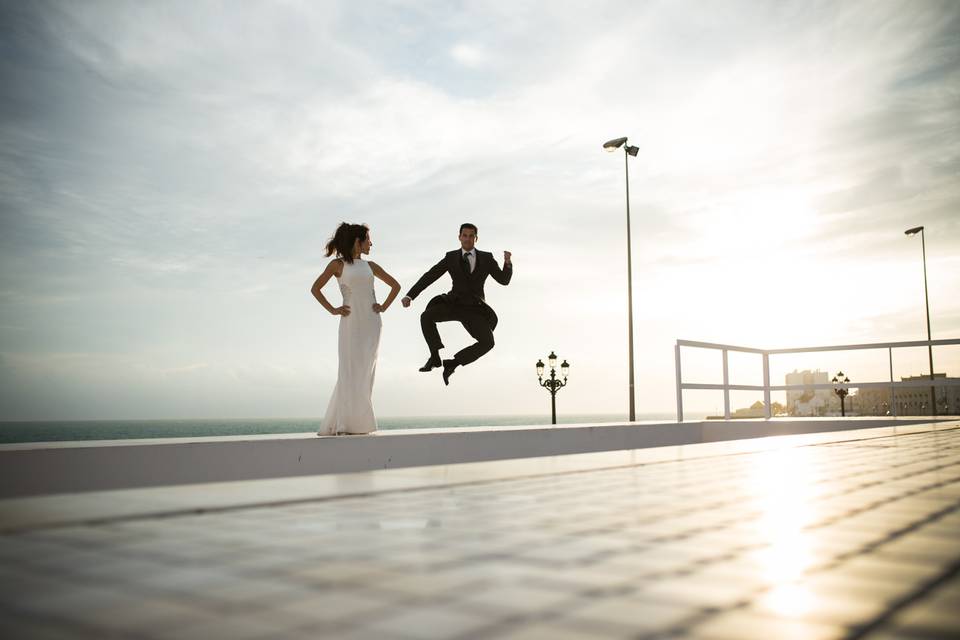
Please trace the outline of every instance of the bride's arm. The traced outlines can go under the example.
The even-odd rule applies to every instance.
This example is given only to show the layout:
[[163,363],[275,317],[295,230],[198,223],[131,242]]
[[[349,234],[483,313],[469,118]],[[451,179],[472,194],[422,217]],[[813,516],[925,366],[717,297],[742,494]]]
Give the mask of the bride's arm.
[[329,281],[331,277],[340,276],[342,272],[342,261],[338,259],[334,259],[329,263],[325,269],[315,281],[311,288],[311,293],[324,308],[331,314],[347,316],[350,312],[350,307],[346,305],[339,307],[334,307],[322,293],[322,287]]
[[374,310],[381,312],[386,311],[398,294],[401,288],[400,284],[389,274],[374,262],[369,262],[373,274],[382,281],[392,288],[384,303],[374,305]]

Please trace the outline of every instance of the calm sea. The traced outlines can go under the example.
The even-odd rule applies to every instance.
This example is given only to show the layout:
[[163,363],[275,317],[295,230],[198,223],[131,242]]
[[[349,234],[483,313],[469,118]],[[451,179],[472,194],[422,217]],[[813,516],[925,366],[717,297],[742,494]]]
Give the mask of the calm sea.
[[[286,418],[282,419],[189,419],[165,420],[58,421],[0,422],[0,443],[157,438],[268,434],[317,432],[321,418]],[[550,415],[501,415],[489,416],[379,417],[378,422],[381,430],[424,428],[457,428],[487,426],[533,425],[550,423]],[[566,424],[601,422],[617,422],[626,420],[626,414],[582,414],[557,417],[559,422]],[[674,414],[658,413],[638,415],[637,420],[670,420],[675,418]]]

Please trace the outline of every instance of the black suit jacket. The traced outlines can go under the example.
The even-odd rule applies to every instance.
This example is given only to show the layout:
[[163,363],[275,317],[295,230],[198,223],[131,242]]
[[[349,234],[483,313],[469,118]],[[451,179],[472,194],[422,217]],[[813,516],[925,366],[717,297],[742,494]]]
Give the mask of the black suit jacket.
[[512,264],[507,264],[502,270],[491,253],[474,249],[476,254],[475,267],[472,273],[468,273],[462,266],[462,252],[460,248],[449,252],[414,284],[406,295],[413,300],[425,289],[432,284],[446,272],[451,276],[452,286],[451,291],[443,296],[444,301],[468,305],[485,305],[484,282],[489,275],[500,284],[507,285],[512,278]]

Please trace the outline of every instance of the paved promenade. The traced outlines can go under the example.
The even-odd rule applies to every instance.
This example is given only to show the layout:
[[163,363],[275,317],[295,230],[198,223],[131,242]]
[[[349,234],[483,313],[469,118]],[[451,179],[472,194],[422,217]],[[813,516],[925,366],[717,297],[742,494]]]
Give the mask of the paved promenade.
[[322,638],[517,638],[588,640],[623,638],[807,639],[848,638],[946,638],[960,635],[960,422],[724,443],[267,481],[254,481],[0,501],[0,636],[7,638]]

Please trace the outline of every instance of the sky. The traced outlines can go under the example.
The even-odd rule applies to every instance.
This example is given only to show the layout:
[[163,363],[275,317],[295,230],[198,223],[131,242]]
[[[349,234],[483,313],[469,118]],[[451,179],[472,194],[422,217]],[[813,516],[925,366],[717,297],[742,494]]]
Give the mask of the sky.
[[[625,135],[640,151],[629,163],[638,415],[675,411],[674,343],[680,338],[770,349],[926,339],[921,241],[902,232],[924,224],[932,337],[960,336],[960,3],[928,1],[537,2],[396,0],[377,2],[0,2],[0,14],[0,420],[322,416],[336,380],[337,320],[312,299],[308,289],[327,263],[322,247],[342,220],[370,225],[373,259],[407,288],[456,243],[462,221],[479,226],[479,249],[513,253],[514,279],[507,288],[488,280],[487,300],[500,317],[494,350],[443,385],[439,375],[416,372],[427,356],[417,318],[426,301],[449,285],[441,279],[407,310],[396,304],[385,313],[374,398],[380,416],[526,414],[549,411],[549,394],[538,386],[533,364],[553,351],[572,365],[569,385],[558,394],[559,413],[627,413],[627,242],[624,156],[602,152],[602,142]],[[853,380],[886,380],[888,364],[837,353],[778,364],[773,379],[792,368],[844,368]],[[719,355],[691,350],[684,381],[718,382]],[[723,407],[718,392],[686,393],[687,414]],[[938,369],[960,376],[960,347],[937,348]],[[897,375],[925,373],[924,353],[897,355]],[[440,331],[452,351],[471,342],[461,327],[448,323]],[[757,376],[757,362],[734,363],[737,376]],[[331,282],[324,291],[335,303],[340,294]]]

